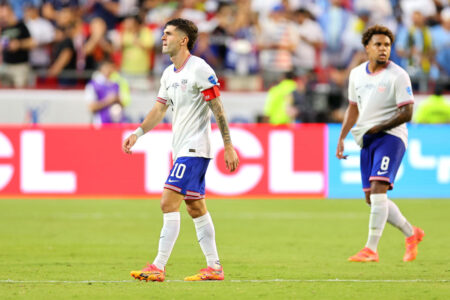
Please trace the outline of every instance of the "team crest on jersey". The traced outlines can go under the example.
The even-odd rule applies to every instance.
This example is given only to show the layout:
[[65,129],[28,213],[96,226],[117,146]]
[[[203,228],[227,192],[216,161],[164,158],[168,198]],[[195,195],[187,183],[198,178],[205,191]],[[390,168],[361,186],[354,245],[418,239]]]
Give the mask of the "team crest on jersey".
[[409,85],[406,89],[407,93],[412,96],[412,89]]
[[188,81],[187,79],[182,79],[181,82],[181,89],[184,93],[187,89],[187,85]]
[[212,76],[208,77],[208,81],[213,84],[216,85],[217,83],[216,79],[215,79],[214,75],[210,75]]

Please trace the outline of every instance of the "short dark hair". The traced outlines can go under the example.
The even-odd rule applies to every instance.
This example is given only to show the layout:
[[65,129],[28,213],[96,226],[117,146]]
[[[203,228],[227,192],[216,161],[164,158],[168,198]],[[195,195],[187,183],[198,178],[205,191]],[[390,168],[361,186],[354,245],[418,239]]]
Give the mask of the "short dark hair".
[[191,21],[186,19],[179,18],[176,18],[171,20],[165,24],[164,28],[165,28],[170,25],[174,26],[177,29],[183,32],[187,35],[188,39],[188,42],[187,47],[189,51],[191,51],[198,36],[198,30],[197,26]]
[[390,40],[392,45],[394,41],[395,40],[394,35],[390,29],[384,26],[379,25],[375,25],[368,28],[363,34],[362,39],[362,43],[365,47],[366,46],[368,45],[373,35],[380,34],[386,35]]

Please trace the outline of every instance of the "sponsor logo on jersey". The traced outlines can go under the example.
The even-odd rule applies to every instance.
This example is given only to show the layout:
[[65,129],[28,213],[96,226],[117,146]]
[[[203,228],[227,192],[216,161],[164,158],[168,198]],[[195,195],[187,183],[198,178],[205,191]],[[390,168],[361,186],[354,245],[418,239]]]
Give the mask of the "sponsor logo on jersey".
[[378,170],[377,175],[384,175],[388,173],[388,171],[379,171]]

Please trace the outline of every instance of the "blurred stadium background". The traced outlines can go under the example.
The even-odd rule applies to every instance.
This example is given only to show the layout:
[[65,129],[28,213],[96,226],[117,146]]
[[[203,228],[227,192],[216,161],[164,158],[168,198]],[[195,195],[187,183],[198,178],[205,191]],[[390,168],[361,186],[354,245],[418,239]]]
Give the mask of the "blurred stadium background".
[[[350,69],[366,59],[360,41],[362,32],[374,23],[388,26],[396,35],[390,59],[405,68],[411,76],[416,100],[414,121],[409,125],[409,146],[390,197],[399,200],[406,214],[430,230],[429,238],[438,237],[449,224],[444,217],[450,196],[450,103],[450,9],[448,0],[299,0],[231,1],[197,0],[170,1],[156,0],[0,0],[1,51],[0,82],[0,228],[0,296],[5,299],[31,296],[61,298],[77,294],[86,299],[101,295],[120,298],[144,293],[143,287],[123,289],[112,281],[128,279],[128,271],[152,256],[161,225],[157,201],[146,203],[134,199],[158,199],[170,166],[170,112],[159,127],[139,140],[131,157],[121,153],[121,141],[144,118],[156,99],[161,73],[170,62],[161,52],[162,25],[172,17],[193,19],[199,28],[199,37],[193,54],[204,58],[218,73],[224,105],[231,125],[233,141],[241,158],[241,166],[235,174],[228,174],[222,164],[223,155],[220,134],[213,125],[213,145],[216,157],[207,174],[207,197],[222,199],[211,201],[210,210],[217,215],[218,243],[233,279],[248,280],[239,287],[229,283],[212,294],[220,299],[222,290],[244,298],[278,295],[296,299],[302,292],[309,298],[405,298],[411,297],[444,299],[449,290],[448,255],[437,261],[438,249],[448,254],[449,239],[429,243],[423,258],[428,264],[400,267],[391,259],[377,267],[362,270],[344,263],[346,258],[362,245],[366,232],[368,212],[361,201],[342,200],[362,198],[359,174],[359,149],[350,136],[345,142],[350,159],[340,161],[335,158],[335,148],[347,100],[347,79]],[[92,111],[88,82],[96,79],[104,60],[113,61],[115,68],[109,79],[120,87],[119,105],[111,105],[112,123],[99,123]],[[60,286],[53,290],[34,282],[99,280],[115,286],[86,289],[70,287],[67,295]],[[191,260],[179,251],[174,253],[173,263],[182,266],[173,273],[175,279],[203,261],[199,255]],[[272,271],[267,263],[287,272],[275,272],[276,276],[294,282],[269,283],[263,288],[249,281],[272,279]],[[156,223],[127,237],[134,218],[145,224],[147,210]],[[370,280],[355,291],[350,280],[332,288],[325,280],[334,278]],[[184,297],[187,288],[173,284],[174,293],[157,288],[157,295],[172,298]],[[394,293],[388,282],[370,283],[378,279],[408,280]],[[279,221],[300,230],[278,236]],[[200,253],[189,237],[179,242],[192,253]],[[321,252],[327,241],[340,247],[338,253]],[[242,252],[252,248],[253,259],[241,260]],[[247,275],[255,265],[263,271],[259,277]],[[299,279],[324,280],[313,283],[294,281]],[[272,244],[274,240],[286,249],[281,252]],[[146,234],[155,238],[140,245]],[[414,294],[410,289],[413,284],[420,288]],[[337,232],[321,228],[334,225]],[[194,292],[211,291],[203,286]],[[17,267],[27,275],[16,275]],[[402,248],[396,235],[398,253]],[[139,254],[128,253],[140,247]],[[264,229],[265,238],[256,228]],[[305,250],[312,243],[318,247]],[[119,241],[126,237],[127,245]],[[347,233],[357,227],[350,237]]]

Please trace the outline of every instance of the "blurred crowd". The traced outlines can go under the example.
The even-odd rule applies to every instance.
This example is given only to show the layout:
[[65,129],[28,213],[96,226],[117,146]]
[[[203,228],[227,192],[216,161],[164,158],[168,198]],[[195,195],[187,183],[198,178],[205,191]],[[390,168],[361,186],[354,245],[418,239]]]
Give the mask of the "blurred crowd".
[[217,72],[223,89],[266,90],[287,78],[294,83],[287,88],[291,103],[298,103],[298,107],[287,114],[299,121],[340,121],[346,97],[346,83],[349,70],[366,59],[360,39],[364,30],[373,24],[384,24],[397,35],[390,58],[409,72],[415,91],[432,93],[437,83],[446,90],[449,86],[450,70],[450,9],[448,0],[184,0],[177,1],[154,0],[0,0],[1,56],[0,74],[1,86],[28,87],[65,87],[84,86],[105,61],[111,62],[122,78],[128,80],[131,88],[146,90],[157,86],[159,76],[170,61],[160,51],[163,26],[170,18],[181,17],[194,21],[199,29],[199,37],[192,53],[205,59]]

